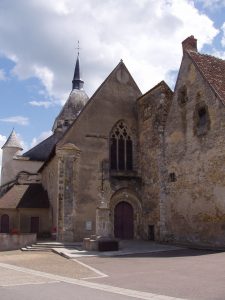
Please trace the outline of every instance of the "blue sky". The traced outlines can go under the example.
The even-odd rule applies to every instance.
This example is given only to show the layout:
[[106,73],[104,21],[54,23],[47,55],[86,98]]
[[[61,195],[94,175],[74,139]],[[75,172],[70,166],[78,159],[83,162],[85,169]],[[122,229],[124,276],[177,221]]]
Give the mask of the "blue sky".
[[181,43],[187,36],[194,35],[198,40],[199,51],[225,58],[225,1],[209,0],[190,1],[186,0],[85,0],[20,0],[14,1],[0,0],[0,82],[1,98],[0,121],[0,145],[2,145],[14,126],[26,150],[49,135],[55,118],[69,95],[76,57],[76,44],[79,39],[81,47],[80,55],[82,72],[87,94],[91,96],[96,89],[122,58],[142,91],[145,92],[163,79],[173,88],[182,55]]

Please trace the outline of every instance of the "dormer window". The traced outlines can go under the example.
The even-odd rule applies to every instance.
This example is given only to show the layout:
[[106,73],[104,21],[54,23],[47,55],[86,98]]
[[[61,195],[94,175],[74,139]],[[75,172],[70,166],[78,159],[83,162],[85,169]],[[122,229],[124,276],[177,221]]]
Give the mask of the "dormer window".
[[133,144],[131,134],[130,134],[126,124],[122,121],[119,121],[114,127],[111,133],[110,138],[110,166],[111,170],[118,171],[132,170],[133,168]]

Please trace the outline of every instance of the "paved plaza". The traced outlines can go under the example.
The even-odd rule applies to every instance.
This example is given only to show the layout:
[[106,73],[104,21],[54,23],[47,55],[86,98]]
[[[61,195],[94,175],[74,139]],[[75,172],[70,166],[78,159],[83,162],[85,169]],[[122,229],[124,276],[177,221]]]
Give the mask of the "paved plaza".
[[90,253],[72,257],[68,259],[51,252],[28,252],[16,251],[0,252],[0,300],[24,300],[29,299],[32,292],[32,299],[64,299],[88,299],[133,299],[170,300],[181,299],[218,300],[225,300],[225,253],[205,250],[197,250],[163,245],[151,244],[133,244],[129,252],[126,243],[120,251],[115,255],[108,253],[104,253],[89,255]]

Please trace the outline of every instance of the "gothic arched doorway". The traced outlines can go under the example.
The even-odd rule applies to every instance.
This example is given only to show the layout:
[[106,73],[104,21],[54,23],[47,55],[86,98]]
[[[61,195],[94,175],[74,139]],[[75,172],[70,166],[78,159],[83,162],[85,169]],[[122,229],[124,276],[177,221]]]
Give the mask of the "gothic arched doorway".
[[125,239],[133,239],[134,235],[134,216],[133,209],[132,205],[127,202],[123,201],[118,203],[115,207],[114,214],[114,234],[116,238]]
[[4,233],[9,233],[9,216],[7,214],[3,214],[5,215],[2,215],[1,220],[1,232]]

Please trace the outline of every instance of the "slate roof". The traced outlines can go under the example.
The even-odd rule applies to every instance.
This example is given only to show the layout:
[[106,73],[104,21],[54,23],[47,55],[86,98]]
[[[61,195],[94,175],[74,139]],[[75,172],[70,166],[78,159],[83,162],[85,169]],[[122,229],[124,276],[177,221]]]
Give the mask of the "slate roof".
[[49,201],[47,193],[43,188],[41,184],[30,184],[28,185],[14,185],[9,191],[4,194],[0,200],[0,209],[5,209],[26,208],[49,208]]
[[6,147],[18,148],[22,150],[23,149],[19,140],[14,130],[13,129],[10,135],[5,143],[2,147],[2,149]]
[[75,120],[76,118],[79,114],[88,101],[89,99],[88,95],[86,93],[83,89],[79,90],[80,89],[73,89],[70,94],[69,97],[63,107],[59,114],[56,118],[54,123],[53,126],[52,130],[54,130],[57,128],[57,124],[58,120]]
[[56,144],[59,140],[62,134],[59,132],[57,132],[52,135],[34,147],[23,154],[23,157],[28,157],[31,159],[29,160],[39,161],[43,161],[47,160],[50,154],[54,148]]
[[219,97],[223,102],[225,105],[225,60],[208,55],[192,51],[188,51],[188,53],[191,58],[194,62],[202,74],[203,76],[208,82],[212,88]]

